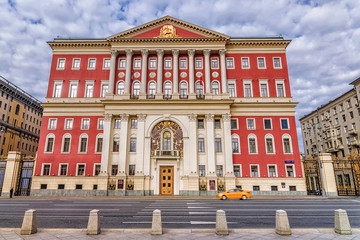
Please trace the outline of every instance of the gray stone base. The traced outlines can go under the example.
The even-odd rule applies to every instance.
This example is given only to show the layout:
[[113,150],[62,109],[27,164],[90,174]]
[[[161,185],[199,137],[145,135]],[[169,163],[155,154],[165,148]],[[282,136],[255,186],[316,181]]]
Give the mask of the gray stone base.
[[45,189],[32,189],[30,193],[30,196],[86,196],[107,196],[107,191],[103,190],[69,190]]
[[251,191],[251,195],[254,196],[306,196],[307,194],[307,192],[305,191]]
[[180,196],[215,196],[219,193],[216,191],[194,191],[180,190],[179,193]]

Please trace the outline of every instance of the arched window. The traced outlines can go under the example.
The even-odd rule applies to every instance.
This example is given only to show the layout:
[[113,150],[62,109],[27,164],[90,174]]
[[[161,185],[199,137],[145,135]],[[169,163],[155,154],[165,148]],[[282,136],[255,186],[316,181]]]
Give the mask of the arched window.
[[196,92],[197,96],[199,96],[203,95],[203,86],[201,82],[202,81],[197,81],[196,84]]
[[81,134],[79,140],[79,153],[85,153],[87,152],[88,138],[87,134]]
[[283,147],[284,153],[288,154],[292,154],[293,152],[291,138],[292,137],[288,134],[284,134],[282,137]]
[[188,86],[186,81],[182,81],[181,83],[180,81],[180,98],[187,98],[188,92]]
[[211,86],[212,94],[214,95],[218,95],[219,93],[219,82],[217,81],[212,81]]
[[172,83],[170,81],[166,81],[168,82],[165,82],[164,87],[164,95],[169,96],[173,95],[172,94]]
[[135,96],[139,96],[140,90],[140,82],[137,81],[133,83],[133,95]]
[[163,150],[171,150],[171,133],[168,131],[164,131],[163,134]]
[[53,134],[48,134],[46,138],[46,145],[45,152],[48,153],[53,153],[54,146],[55,140],[55,135]]
[[266,153],[269,154],[273,154],[275,153],[274,138],[272,134],[266,134],[265,137]]
[[257,148],[257,142],[256,135],[252,134],[251,133],[248,137],[248,143],[249,149],[249,153],[252,154],[258,153]]
[[153,81],[152,80],[149,84],[148,93],[149,96],[155,96],[156,92],[156,83]]
[[232,152],[235,153],[240,153],[239,142],[239,138],[238,136],[234,134],[233,136],[232,134]]
[[71,139],[71,135],[67,133],[68,134],[64,134],[63,136],[62,145],[62,153],[70,153]]
[[124,81],[119,81],[117,85],[117,95],[123,95],[124,93],[125,88],[125,84]]

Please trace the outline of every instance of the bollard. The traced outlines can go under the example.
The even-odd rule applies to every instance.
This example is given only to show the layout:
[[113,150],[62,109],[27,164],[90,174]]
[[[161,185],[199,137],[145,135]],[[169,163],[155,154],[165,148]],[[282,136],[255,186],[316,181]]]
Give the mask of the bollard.
[[90,211],[89,220],[88,219],[87,235],[96,235],[100,234],[100,219],[99,210],[95,210]]
[[338,209],[339,210],[335,210],[335,227],[334,229],[336,233],[343,235],[351,235],[352,233],[352,232],[348,217],[346,210]]
[[23,221],[20,233],[22,235],[29,235],[33,234],[37,232],[37,214],[36,210],[32,209],[30,209],[25,212]]
[[276,210],[276,233],[279,235],[291,235],[291,231],[289,223],[288,218],[286,211],[282,210]]
[[221,210],[217,210],[216,213],[216,234],[219,235],[229,235],[227,223],[225,211]]
[[161,210],[157,209],[153,211],[152,226],[151,235],[162,235],[162,225],[161,214]]

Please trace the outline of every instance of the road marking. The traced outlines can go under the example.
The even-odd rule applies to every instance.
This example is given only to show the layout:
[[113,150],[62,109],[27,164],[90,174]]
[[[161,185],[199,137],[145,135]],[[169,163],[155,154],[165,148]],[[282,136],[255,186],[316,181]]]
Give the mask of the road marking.
[[[152,224],[152,221],[147,221],[149,222],[121,222],[124,224]],[[190,222],[166,222],[162,221],[162,224],[190,224]]]
[[213,210],[213,207],[200,207],[202,206],[196,207],[191,207],[189,206],[186,208],[190,209],[199,208],[197,209],[201,208],[199,209],[205,209],[212,208]]
[[189,212],[190,215],[215,215],[216,212],[215,211],[213,212]]
[[360,200],[351,200],[355,202],[360,202]]
[[[216,223],[217,222],[202,221],[191,221],[189,222],[193,225],[208,225],[212,224],[215,225]],[[226,222],[229,224],[237,224],[237,222]]]

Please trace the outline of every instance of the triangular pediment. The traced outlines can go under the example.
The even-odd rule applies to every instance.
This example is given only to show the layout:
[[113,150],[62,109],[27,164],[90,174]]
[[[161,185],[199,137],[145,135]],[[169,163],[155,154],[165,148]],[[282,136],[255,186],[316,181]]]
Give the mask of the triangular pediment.
[[133,28],[111,36],[106,39],[109,40],[113,40],[125,38],[221,38],[228,39],[231,37],[193,24],[168,16],[164,17]]

